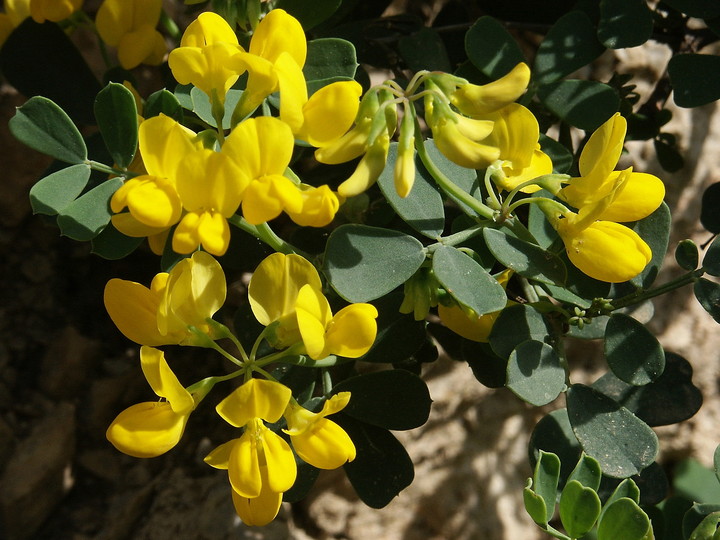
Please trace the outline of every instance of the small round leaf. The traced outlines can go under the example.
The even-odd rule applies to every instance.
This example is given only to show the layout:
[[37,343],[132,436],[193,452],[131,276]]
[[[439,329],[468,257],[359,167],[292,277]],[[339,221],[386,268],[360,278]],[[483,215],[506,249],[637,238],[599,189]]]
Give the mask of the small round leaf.
[[676,261],[680,267],[688,271],[693,271],[698,267],[699,261],[699,257],[698,246],[690,239],[686,239],[679,242],[675,251],[675,257]]
[[560,500],[559,510],[561,521],[569,536],[573,538],[577,538],[581,537],[591,530],[601,512],[601,502],[596,492],[592,489],[584,486],[576,480],[570,480],[563,489]]
[[653,538],[652,533],[652,528],[649,517],[645,513],[631,498],[620,498],[607,507],[598,526],[598,540],[650,540]]
[[616,376],[627,383],[638,386],[647,384],[655,380],[663,373],[665,366],[665,354],[659,342],[654,336],[642,323],[627,315],[615,313],[608,320],[605,331],[605,354],[608,364]]
[[506,386],[519,397],[528,403],[537,406],[545,405],[555,400],[565,387],[566,372],[562,366],[557,352],[550,346],[542,342],[529,340],[522,343],[514,349],[510,356],[507,368],[507,379]]

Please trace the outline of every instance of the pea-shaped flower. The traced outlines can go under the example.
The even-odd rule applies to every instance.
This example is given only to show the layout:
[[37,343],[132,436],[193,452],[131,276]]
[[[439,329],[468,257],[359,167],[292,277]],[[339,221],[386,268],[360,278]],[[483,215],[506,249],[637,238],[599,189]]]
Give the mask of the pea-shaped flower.
[[34,21],[38,23],[43,23],[47,20],[53,22],[58,22],[68,18],[76,11],[82,7],[83,0],[30,0],[30,13]]
[[205,458],[206,463],[216,468],[227,470],[232,489],[235,508],[244,522],[250,525],[263,525],[271,521],[277,515],[282,499],[282,494],[294,484],[297,473],[295,458],[287,442],[264,424],[277,422],[282,416],[291,398],[291,390],[280,383],[266,380],[250,379],[218,404],[216,408],[219,415],[234,427],[245,428],[242,436],[220,445]]
[[326,400],[320,413],[314,413],[295,403],[289,405],[284,415],[288,425],[288,429],[284,430],[291,438],[292,445],[299,457],[308,464],[321,469],[335,469],[354,459],[356,455],[356,449],[348,434],[336,423],[326,417],[336,413],[345,408],[351,397],[350,392],[341,392]]
[[134,405],[120,413],[107,429],[106,435],[109,441],[120,451],[131,456],[142,458],[156,457],[170,450],[180,441],[190,414],[197,404],[192,394],[184,388],[168,365],[163,352],[152,347],[142,346],[140,353],[142,371],[154,392],[165,401],[144,402]]
[[197,252],[177,263],[170,272],[157,274],[149,288],[135,282],[119,279],[112,279],[106,285],[104,295],[105,306],[111,318],[120,331],[129,339],[143,345],[156,346],[170,344],[192,345],[198,343],[193,327],[208,334],[212,333],[207,321],[224,303],[226,295],[226,282],[222,267],[212,256],[204,252]]
[[167,48],[163,36],[156,29],[161,14],[162,0],[105,0],[98,10],[96,18],[96,26],[101,39],[110,46],[117,48],[120,65],[125,69],[131,69],[142,63],[158,66],[162,61]]

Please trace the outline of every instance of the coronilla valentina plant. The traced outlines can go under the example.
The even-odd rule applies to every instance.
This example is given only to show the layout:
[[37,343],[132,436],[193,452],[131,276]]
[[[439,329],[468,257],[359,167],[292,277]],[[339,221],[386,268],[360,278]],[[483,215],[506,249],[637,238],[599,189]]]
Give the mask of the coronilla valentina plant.
[[[75,28],[92,29],[106,65],[105,85],[73,96],[33,95],[9,123],[16,138],[55,159],[52,169],[29,191],[34,212],[54,217],[63,236],[91,243],[94,253],[111,261],[150,252],[157,258],[156,276],[147,284],[115,278],[104,287],[105,310],[121,334],[139,346],[139,367],[155,397],[120,412],[107,430],[107,440],[123,454],[152,459],[172,451],[202,425],[192,423],[209,394],[217,395],[215,411],[237,434],[229,440],[216,440],[204,462],[227,472],[233,505],[245,525],[264,526],[276,518],[285,497],[302,499],[321,470],[343,468],[363,502],[381,508],[412,481],[413,464],[389,430],[413,429],[427,421],[432,400],[422,379],[423,363],[436,361],[442,351],[468,364],[481,385],[507,388],[532,406],[547,406],[563,394],[566,405],[545,416],[528,440],[534,473],[524,491],[526,510],[539,527],[557,538],[580,538],[595,528],[598,539],[649,539],[654,535],[636,480],[657,474],[658,443],[642,397],[668,408],[672,424],[696,413],[692,381],[676,377],[688,361],[665,351],[632,311],[654,297],[691,283],[702,306],[717,320],[720,284],[706,277],[720,275],[720,243],[715,241],[703,252],[686,240],[675,255],[685,274],[656,286],[671,228],[663,178],[633,169],[623,156],[626,141],[637,138],[638,112],[628,78],[605,83],[566,78],[609,47],[638,46],[624,18],[630,8],[601,1],[599,20],[578,7],[561,16],[529,60],[499,21],[485,16],[467,27],[466,60],[456,68],[421,47],[399,46],[403,61],[392,77],[372,85],[352,43],[331,35],[352,3],[322,3],[316,8],[289,2],[190,2],[184,16],[174,22],[159,1],[102,1],[96,13],[84,12],[81,3],[13,0],[0,18],[4,56],[15,54],[26,40],[64,43]],[[607,373],[589,386],[574,381],[565,345],[569,338],[603,341]],[[180,345],[219,355],[221,368],[186,384]],[[670,64],[675,91],[692,107],[700,100],[680,73],[690,72],[678,55]],[[714,527],[709,509],[688,531],[688,539]],[[147,92],[136,74],[158,69],[158,86]],[[22,89],[33,86],[33,71],[5,74]],[[229,289],[246,293],[236,314],[227,303]],[[666,162],[670,146],[658,127],[654,138]],[[579,46],[573,61],[559,47],[565,38]],[[632,15],[652,24],[648,5]],[[423,36],[444,46],[438,34],[425,27]],[[251,274],[245,290],[236,261]],[[669,396],[671,381],[687,390]],[[560,461],[577,467],[561,476]],[[602,494],[600,479],[615,487]]]

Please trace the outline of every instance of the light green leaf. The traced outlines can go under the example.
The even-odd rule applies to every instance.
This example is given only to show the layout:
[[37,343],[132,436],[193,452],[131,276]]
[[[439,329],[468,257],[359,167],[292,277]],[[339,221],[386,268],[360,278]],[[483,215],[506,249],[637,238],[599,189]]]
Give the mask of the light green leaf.
[[592,489],[584,486],[576,480],[569,480],[565,486],[562,492],[560,500],[559,510],[561,521],[568,535],[574,538],[578,538],[584,535],[591,530],[601,512],[601,502],[596,492]]
[[[546,503],[543,498],[531,489],[533,483],[532,479],[528,479],[526,486],[523,491],[523,500],[526,511],[535,522],[542,527],[546,527],[548,523]],[[554,508],[554,500],[553,502],[553,510]]]
[[34,96],[17,109],[16,115],[11,118],[8,125],[12,134],[19,140],[31,148],[61,161],[73,164],[85,163],[87,156],[87,148],[81,135],[68,115],[57,105],[49,99],[39,96]]
[[639,473],[654,461],[658,451],[658,442],[657,437],[650,427],[639,419],[628,410],[602,394],[587,386],[576,384],[567,391],[567,402],[568,414],[574,433],[586,453],[597,459],[605,475],[617,478],[626,478]]
[[324,271],[333,287],[342,297],[350,302],[366,302],[383,296],[408,280],[425,260],[425,249],[417,239],[397,231],[348,223],[338,228],[329,237],[326,248],[324,262]]
[[[205,122],[211,126],[217,128],[217,123],[212,114],[212,107],[210,99],[207,94],[198,88],[192,87],[190,94],[192,101],[192,110]],[[230,129],[232,114],[242,94],[242,90],[230,89],[226,95],[224,104],[223,129]]]
[[98,93],[94,105],[94,112],[102,137],[111,156],[117,166],[124,168],[130,165],[137,149],[138,139],[138,120],[135,99],[131,91],[121,84],[111,82]]
[[541,497],[544,502],[545,510],[545,515],[541,517],[543,521],[534,520],[542,524],[547,524],[553,516],[557,497],[557,490],[560,474],[561,465],[560,460],[557,455],[540,450],[538,459],[535,465],[533,477],[533,489],[535,493]]
[[91,173],[90,165],[82,164],[76,164],[55,172],[39,180],[31,189],[29,194],[32,208],[35,214],[57,215],[78,197],[87,184]]
[[620,498],[609,505],[603,515],[598,527],[598,540],[650,540],[653,538],[652,533],[652,528],[649,517],[645,513],[635,502],[629,498]]
[[470,308],[478,315],[494,312],[503,309],[508,301],[504,288],[479,264],[469,256],[455,248],[448,246],[440,246],[432,254],[432,268],[435,276],[452,297],[461,304]]
[[628,498],[632,500],[637,504],[639,504],[640,496],[640,491],[636,483],[632,479],[628,478],[622,481],[615,489],[611,495],[604,504],[599,520],[601,521],[606,510],[616,501],[622,498]]
[[528,340],[517,346],[510,355],[507,367],[507,379],[506,386],[521,399],[535,406],[545,405],[555,400],[565,387],[566,374],[556,351],[550,346],[543,342]]
[[599,462],[587,454],[583,454],[570,475],[568,481],[574,480],[579,482],[583,486],[590,488],[595,491],[599,490],[602,474]]
[[543,316],[531,306],[517,304],[509,306],[502,310],[491,331],[489,338],[490,344],[495,353],[502,358],[508,358],[515,348],[524,341],[531,340],[543,342],[547,339],[549,333],[547,324]]
[[654,336],[642,323],[627,315],[615,312],[610,318],[606,326],[605,335],[605,354],[609,367],[618,378],[632,385],[641,386],[656,380],[663,373],[665,366],[665,354],[659,342]]
[[714,539],[718,531],[718,524],[720,524],[720,511],[707,515],[702,521],[693,531],[688,540],[703,540]]
[[99,234],[110,221],[112,213],[109,206],[110,199],[114,193],[123,183],[122,178],[116,177],[108,180],[84,194],[73,202],[59,213],[57,220],[58,225],[62,234],[78,241],[89,241]]

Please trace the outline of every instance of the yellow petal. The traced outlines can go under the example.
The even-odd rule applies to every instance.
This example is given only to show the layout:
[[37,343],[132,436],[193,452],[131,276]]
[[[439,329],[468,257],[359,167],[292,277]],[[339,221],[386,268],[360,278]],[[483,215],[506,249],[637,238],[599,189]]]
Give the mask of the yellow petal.
[[136,219],[128,212],[125,212],[113,215],[111,219],[113,226],[120,232],[131,237],[148,237],[158,235],[169,229],[164,227],[150,227],[142,223]]
[[278,89],[280,93],[280,119],[289,125],[293,133],[298,133],[303,124],[303,107],[308,101],[306,81],[301,68],[288,52],[283,52],[277,60],[274,66],[278,81]]
[[147,24],[126,33],[122,36],[118,45],[118,59],[121,65],[125,69],[132,69],[142,63],[154,53],[157,42],[157,32],[152,25]]
[[624,117],[617,112],[594,132],[583,149],[579,161],[579,169],[581,177],[596,176],[604,180],[615,167],[620,157],[627,128],[627,123]]
[[629,280],[641,273],[652,257],[651,249],[636,233],[627,227],[613,222],[605,221],[598,221],[578,232],[566,232],[561,225],[558,230],[564,242],[568,256],[573,264],[584,273],[592,278],[611,283],[617,283]]
[[348,198],[362,193],[375,183],[385,167],[389,146],[389,138],[386,132],[377,137],[377,139],[374,144],[370,146],[351,176],[339,185],[338,192],[341,196]]
[[492,146],[478,143],[462,135],[459,130],[456,123],[449,121],[442,121],[433,128],[434,143],[437,147],[448,159],[461,166],[472,169],[485,168],[498,159],[500,155],[500,150]]
[[303,199],[299,189],[293,182],[283,176],[277,175],[267,175],[250,182],[243,195],[242,208],[243,217],[251,224],[256,225],[275,219],[284,209],[291,213],[301,213],[303,206]]
[[500,148],[499,159],[511,162],[513,169],[522,169],[529,166],[535,152],[539,135],[539,126],[536,118],[529,110],[521,105],[513,103],[504,107],[490,116],[494,123],[493,131],[483,143]]
[[241,439],[237,438],[226,442],[218,446],[214,449],[204,458],[204,462],[215,468],[227,470],[233,446]]
[[356,81],[339,81],[323,87],[313,94],[302,108],[303,124],[301,129],[296,132],[298,137],[314,146],[321,147],[327,145],[343,136],[351,127],[358,111],[359,105],[359,98],[362,92],[362,88]]
[[464,114],[471,116],[481,116],[498,110],[519,98],[525,91],[530,79],[530,68],[524,63],[520,63],[507,74],[501,78],[488,84],[479,86],[470,84],[461,86],[451,97],[452,103]]
[[[546,154],[537,148],[533,153],[531,160],[528,166],[518,169],[511,166],[510,162],[505,162],[503,169],[504,177],[500,179],[493,178],[496,184],[502,189],[509,191],[523,183],[547,174],[551,174],[553,170],[553,166],[551,158]],[[522,193],[533,193],[541,189],[541,186],[531,184],[521,189]]]
[[340,138],[318,148],[315,153],[315,158],[320,162],[326,164],[337,164],[346,162],[356,158],[363,154],[367,148],[367,142],[371,127],[372,119],[366,118],[361,120],[358,124]]
[[314,359],[320,359],[326,357],[326,327],[332,318],[332,314],[327,300],[319,289],[315,289],[311,285],[306,285],[299,290],[296,302],[297,323],[307,354]]
[[165,398],[169,402],[172,409],[176,414],[188,414],[194,409],[195,404],[192,396],[180,382],[170,368],[166,360],[162,351],[148,346],[142,346],[140,352],[141,367],[146,378],[152,389],[159,396]]
[[232,489],[232,497],[234,508],[244,524],[250,526],[263,526],[269,524],[278,514],[282,501],[282,493],[277,493],[270,490],[263,482],[263,487],[259,495],[254,498],[243,497]]
[[194,143],[195,133],[181,125],[176,121],[163,114],[146,120],[139,125],[139,148],[148,174],[154,176],[168,178],[173,182],[178,168],[184,157],[198,146]]
[[293,447],[302,460],[317,468],[329,470],[337,468],[354,459],[356,455],[356,449],[350,437],[338,424],[329,420],[322,418],[309,430],[297,436],[291,436]]
[[178,443],[182,436],[189,416],[175,413],[168,402],[144,402],[132,406],[119,414],[107,429],[106,437],[119,451],[134,457],[143,458],[156,457],[170,450]]
[[11,20],[13,27],[19,26],[26,18],[30,16],[30,0],[5,0],[3,3],[5,8],[5,12]]
[[248,72],[248,79],[245,90],[244,89],[233,113],[233,117],[243,119],[252,113],[263,101],[268,96],[279,89],[278,75],[274,64],[265,58],[248,53],[240,53],[235,60],[237,68]]
[[229,246],[231,233],[227,220],[224,216],[217,212],[204,212],[200,217],[198,225],[198,237],[204,250],[213,255],[217,256],[221,256],[225,254]]
[[319,227],[324,227],[332,222],[340,206],[340,202],[336,194],[325,184],[316,188],[311,186],[303,186],[299,192],[302,198],[302,208],[300,212],[293,212],[287,208],[286,211],[293,221],[297,224],[302,226]]
[[277,382],[260,379],[251,379],[231,393],[216,406],[217,413],[229,423],[237,428],[247,425],[253,418],[260,418],[271,423],[278,421],[282,415],[291,397],[292,392],[289,388]]
[[[126,0],[105,0],[100,6],[96,15],[95,22],[97,30],[102,40],[107,44],[114,47],[118,45],[123,35],[132,29],[133,21],[134,2],[129,2]],[[154,0],[148,4],[156,4],[160,6],[161,1]],[[158,8],[158,17],[160,13]]]
[[274,9],[268,13],[258,25],[252,37],[249,49],[250,53],[261,57],[273,63],[285,52],[289,53],[293,59],[300,67],[304,66],[307,53],[307,44],[303,28],[297,20],[282,9]]
[[219,100],[223,101],[226,93],[239,77],[244,70],[244,66],[240,64],[239,55],[243,54],[242,50],[239,45],[223,42],[219,42],[200,47],[182,47],[172,50],[168,58],[168,63],[175,78],[180,84],[191,84],[199,88],[209,96],[213,95],[213,89],[217,92]]
[[207,45],[218,43],[225,43],[238,45],[237,36],[226,20],[216,13],[212,12],[203,12],[186,29],[181,40],[181,47],[203,47]]
[[247,427],[243,434],[231,448],[228,463],[228,476],[233,490],[243,497],[253,498],[259,496],[262,489],[263,481],[260,470],[259,444],[260,446],[258,430],[266,430],[259,420],[254,419],[253,424]]
[[376,319],[378,315],[377,309],[369,303],[356,303],[345,307],[334,316],[328,327],[326,337],[326,347],[327,353],[352,358],[360,357],[368,351],[375,341],[377,330]]
[[111,279],[106,285],[104,292],[104,302],[107,311],[117,328],[130,340],[143,345],[155,346],[177,343],[183,338],[173,334],[169,335],[160,333],[157,324],[157,313],[160,302],[159,296],[146,287],[138,283],[119,279]]
[[249,284],[248,291],[249,301],[254,315],[261,324],[266,326],[287,316],[294,313],[296,302],[300,289],[307,284],[318,291],[323,287],[320,277],[315,267],[303,257],[293,254],[287,255],[280,253],[274,253],[262,261],[253,274]]
[[258,179],[264,176],[275,175],[281,176],[289,164],[294,147],[294,138],[290,127],[279,119],[271,117],[260,117],[246,120],[237,125],[226,139],[222,152],[235,161],[245,175],[250,179]]
[[126,206],[131,214],[136,220],[149,227],[157,229],[162,229],[170,227],[180,219],[182,208],[181,200],[173,184],[165,178],[154,176],[139,176],[126,181],[113,195],[111,202],[111,209],[115,212],[119,212]]
[[491,329],[500,312],[485,314],[479,317],[469,317],[458,305],[446,306],[440,303],[438,306],[438,314],[444,326],[461,336],[472,341],[487,343]]
[[198,232],[198,229],[201,215],[194,212],[190,212],[185,214],[173,233],[172,244],[173,251],[180,254],[189,254],[196,251],[201,242]]
[[262,435],[263,453],[267,467],[267,482],[268,488],[274,492],[284,492],[291,488],[295,482],[297,475],[297,465],[292,451],[289,445],[284,439],[269,429],[264,429]]
[[[617,222],[628,222],[640,220],[654,212],[661,204],[665,195],[665,187],[661,179],[651,174],[631,172],[626,181],[606,210],[600,215],[600,219]],[[611,179],[621,173],[609,175]]]

